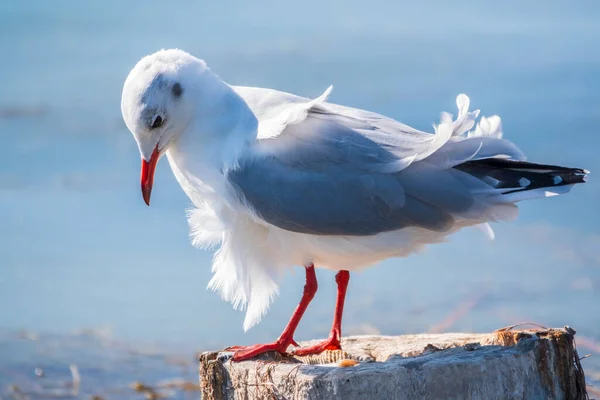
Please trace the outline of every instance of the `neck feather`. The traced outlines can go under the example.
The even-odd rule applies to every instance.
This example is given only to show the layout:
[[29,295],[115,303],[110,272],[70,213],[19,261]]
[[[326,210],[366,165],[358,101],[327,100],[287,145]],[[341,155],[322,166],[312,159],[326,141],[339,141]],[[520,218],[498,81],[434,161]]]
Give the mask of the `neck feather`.
[[226,185],[224,177],[228,171],[237,167],[240,158],[251,144],[256,140],[258,123],[256,117],[242,98],[228,86],[225,93],[209,113],[197,111],[197,116],[190,125],[168,148],[167,155],[173,171],[177,179],[188,195],[192,197],[190,191],[191,187],[204,193],[214,192],[223,194]]

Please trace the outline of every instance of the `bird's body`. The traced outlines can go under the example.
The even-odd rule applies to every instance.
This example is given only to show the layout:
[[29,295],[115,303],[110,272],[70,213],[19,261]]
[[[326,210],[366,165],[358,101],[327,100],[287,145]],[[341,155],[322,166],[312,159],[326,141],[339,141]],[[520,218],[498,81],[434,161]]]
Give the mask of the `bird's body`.
[[[295,265],[353,272],[388,257],[404,257],[428,244],[441,242],[450,234],[466,226],[480,226],[490,237],[493,233],[487,222],[515,219],[517,200],[563,193],[584,180],[585,170],[526,163],[519,148],[502,138],[500,119],[495,116],[476,121],[479,111],[469,112],[469,98],[461,94],[457,99],[459,112],[455,121],[446,113],[432,135],[377,114],[326,102],[331,88],[314,100],[268,89],[229,86],[212,73],[203,62],[181,51],[168,50],[143,58],[130,74],[123,90],[123,116],[138,142],[146,171],[141,182],[148,203],[154,167],[161,154],[166,153],[175,177],[194,205],[188,216],[193,244],[203,247],[218,246],[213,267],[214,277],[208,285],[236,306],[247,306],[245,330],[260,320],[277,292],[277,280],[282,271]],[[345,295],[347,276],[338,274]],[[154,138],[155,124],[161,130]],[[161,89],[167,100],[160,98]]]

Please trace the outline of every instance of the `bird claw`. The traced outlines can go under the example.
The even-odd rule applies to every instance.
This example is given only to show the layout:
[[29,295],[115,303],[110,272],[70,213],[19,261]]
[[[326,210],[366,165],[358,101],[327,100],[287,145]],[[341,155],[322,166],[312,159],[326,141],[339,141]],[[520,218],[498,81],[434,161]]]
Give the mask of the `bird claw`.
[[287,354],[287,348],[291,345],[298,347],[298,344],[292,339],[284,341],[278,341],[268,344],[261,344],[249,346],[231,346],[224,350],[229,351],[234,351],[232,361],[236,362],[248,360],[262,354],[269,352],[276,352],[280,354]]
[[313,346],[295,349],[292,353],[292,355],[297,356],[304,356],[308,355],[319,354],[327,350],[341,350],[340,340],[336,337],[331,337]]

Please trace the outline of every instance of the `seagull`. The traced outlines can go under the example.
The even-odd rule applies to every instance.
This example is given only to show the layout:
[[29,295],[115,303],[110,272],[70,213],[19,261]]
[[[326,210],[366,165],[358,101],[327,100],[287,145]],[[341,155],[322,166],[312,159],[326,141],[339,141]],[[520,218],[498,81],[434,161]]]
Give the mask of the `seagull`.
[[[208,286],[236,308],[245,309],[244,331],[259,322],[278,293],[278,278],[293,265],[303,266],[307,277],[302,297],[281,335],[274,343],[229,347],[235,361],[247,360],[269,351],[286,353],[291,345],[296,356],[340,349],[343,307],[350,274],[387,258],[408,256],[427,245],[444,241],[447,236],[465,227],[478,227],[492,240],[494,234],[488,222],[515,220],[520,201],[566,193],[575,185],[586,181],[588,170],[527,162],[517,146],[503,138],[501,119],[497,116],[479,117],[479,110],[469,111],[470,99],[464,94],[457,96],[458,117],[443,112],[432,133],[423,132],[379,114],[327,102],[331,87],[314,100],[267,88],[232,86],[223,81],[201,60],[179,49],[168,49],[143,57],[129,73],[122,91],[121,111],[125,122],[137,142],[141,158],[141,189],[144,202],[149,205],[158,159],[165,155],[178,182],[194,206],[187,214],[193,246],[216,249],[212,267],[213,276]],[[300,348],[294,339],[295,330],[318,288],[315,267],[336,271],[337,294],[332,329],[327,339],[313,346]]]

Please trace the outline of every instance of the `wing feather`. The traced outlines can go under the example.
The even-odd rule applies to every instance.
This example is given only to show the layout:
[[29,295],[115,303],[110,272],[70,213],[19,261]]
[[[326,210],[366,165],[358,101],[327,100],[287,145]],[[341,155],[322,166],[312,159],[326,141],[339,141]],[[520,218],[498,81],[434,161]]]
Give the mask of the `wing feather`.
[[471,179],[452,167],[462,160],[479,156],[492,157],[500,155],[510,157],[522,155],[515,146],[499,137],[499,119],[486,120],[485,127],[477,126],[474,134],[470,132],[480,111],[468,112],[469,100],[464,94],[457,97],[459,112],[456,121],[444,113],[433,134],[420,131],[378,114],[326,103],[331,87],[323,95],[313,100],[265,89],[237,88],[259,119],[258,139],[251,152],[241,159],[239,168],[228,172],[228,178],[241,200],[261,219],[267,223],[291,231],[319,235],[368,235],[415,226],[441,232],[450,230],[456,218],[474,218],[485,222],[491,214],[489,199],[473,193],[484,193],[492,187],[476,179]]

